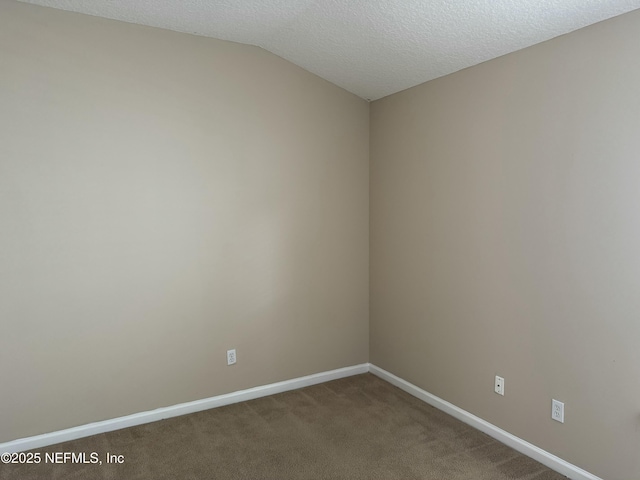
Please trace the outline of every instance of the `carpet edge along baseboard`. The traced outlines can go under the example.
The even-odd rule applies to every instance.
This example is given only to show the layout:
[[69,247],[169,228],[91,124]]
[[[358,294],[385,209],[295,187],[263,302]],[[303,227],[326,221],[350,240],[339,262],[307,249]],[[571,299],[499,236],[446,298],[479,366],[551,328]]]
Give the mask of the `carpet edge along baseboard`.
[[90,436],[219,407],[263,397],[364,373],[371,373],[430,405],[475,428],[521,453],[539,462],[557,472],[573,480],[603,480],[596,476],[470,413],[373,364],[365,363],[260,386],[194,401],[156,409],[34,436],[18,439],[0,444],[0,453],[11,453],[29,450]]

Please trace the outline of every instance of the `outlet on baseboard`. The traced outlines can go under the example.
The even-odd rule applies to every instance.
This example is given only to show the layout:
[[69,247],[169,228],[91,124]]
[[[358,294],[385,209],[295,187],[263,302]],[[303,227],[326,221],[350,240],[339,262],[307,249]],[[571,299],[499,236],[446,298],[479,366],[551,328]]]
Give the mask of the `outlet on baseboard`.
[[561,423],[564,423],[564,403],[554,399],[552,399],[552,414],[551,418]]
[[495,377],[495,381],[494,392],[498,394],[504,396],[504,392],[505,382],[504,378],[496,375]]
[[232,349],[227,351],[227,365],[232,365],[236,363],[236,350],[234,349]]

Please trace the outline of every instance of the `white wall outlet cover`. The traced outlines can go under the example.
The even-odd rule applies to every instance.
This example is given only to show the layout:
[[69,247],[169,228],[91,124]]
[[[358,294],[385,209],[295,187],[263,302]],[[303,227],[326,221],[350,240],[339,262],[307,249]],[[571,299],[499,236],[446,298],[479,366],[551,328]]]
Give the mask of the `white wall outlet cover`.
[[554,399],[552,399],[552,414],[551,418],[561,423],[564,423],[564,403]]
[[496,375],[495,378],[494,392],[498,394],[504,396],[504,392],[505,382],[504,378]]
[[236,358],[237,360],[236,354],[236,350],[234,349],[232,349],[227,351],[227,365],[232,365],[236,363]]

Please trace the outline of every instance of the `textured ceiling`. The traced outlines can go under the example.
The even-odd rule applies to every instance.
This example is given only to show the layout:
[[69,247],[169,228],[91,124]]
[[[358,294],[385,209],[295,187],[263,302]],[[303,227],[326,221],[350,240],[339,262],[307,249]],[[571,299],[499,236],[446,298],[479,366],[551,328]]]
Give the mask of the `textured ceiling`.
[[374,100],[424,82],[534,44],[640,7],[640,0],[299,0],[22,0],[35,4],[259,46],[284,58],[366,99]]

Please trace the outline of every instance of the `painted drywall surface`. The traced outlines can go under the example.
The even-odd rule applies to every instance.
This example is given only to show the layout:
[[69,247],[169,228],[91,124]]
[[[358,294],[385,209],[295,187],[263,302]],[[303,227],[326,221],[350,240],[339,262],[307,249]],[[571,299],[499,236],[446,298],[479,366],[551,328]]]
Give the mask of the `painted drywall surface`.
[[[374,102],[371,107],[370,344],[371,362],[482,418],[593,473],[610,480],[640,478],[640,98],[640,12],[634,12]],[[550,419],[552,397],[565,402],[565,424]],[[506,378],[504,398],[493,393],[493,377],[497,374]]]
[[[0,442],[368,361],[368,103],[261,49],[6,1],[0,3],[0,374]],[[226,367],[226,349],[237,348],[238,364]]]

